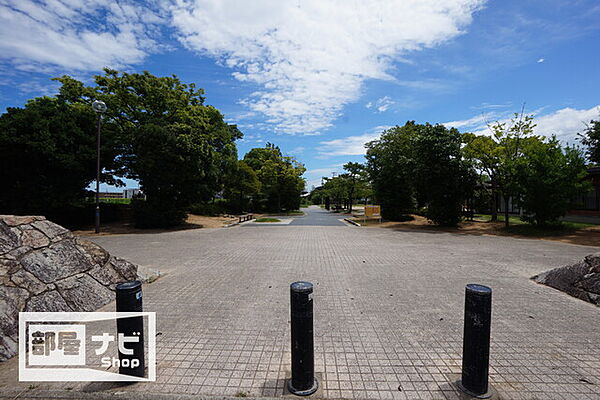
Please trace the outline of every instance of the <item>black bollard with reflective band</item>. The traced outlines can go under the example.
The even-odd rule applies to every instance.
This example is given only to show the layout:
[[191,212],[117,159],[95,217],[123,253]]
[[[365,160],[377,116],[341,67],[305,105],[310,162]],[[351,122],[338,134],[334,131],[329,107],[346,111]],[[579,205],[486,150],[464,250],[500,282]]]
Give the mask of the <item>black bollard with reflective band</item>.
[[[144,377],[144,370],[145,366],[144,357],[144,334],[143,317],[117,318],[117,331],[118,337],[124,337],[123,346],[128,354],[125,354],[119,350],[119,373],[132,376]],[[142,312],[142,283],[137,280],[118,284],[116,287],[116,312]]]
[[314,349],[313,326],[313,303],[312,299],[313,287],[312,283],[308,282],[296,282],[291,284],[290,288],[291,298],[291,344],[292,376],[288,383],[288,388],[291,393],[302,396],[313,394],[318,389],[318,383],[314,375]]
[[492,296],[492,289],[486,286],[475,284],[470,284],[466,286],[464,328],[462,370],[462,376],[459,385],[463,391],[472,396],[479,398],[487,398],[492,396],[488,386],[491,318]]

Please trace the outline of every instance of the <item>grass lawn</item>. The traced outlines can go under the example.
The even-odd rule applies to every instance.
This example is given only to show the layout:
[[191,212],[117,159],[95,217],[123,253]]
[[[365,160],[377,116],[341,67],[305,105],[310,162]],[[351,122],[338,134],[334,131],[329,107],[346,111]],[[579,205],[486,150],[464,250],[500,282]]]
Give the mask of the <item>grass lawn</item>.
[[127,198],[100,198],[100,202],[102,203],[121,204],[129,204],[131,203],[131,199]]
[[[529,236],[554,236],[564,234],[585,228],[598,226],[598,225],[583,223],[563,221],[559,224],[542,227],[540,226],[532,225],[522,220],[517,216],[509,216],[509,223],[510,225],[508,229],[504,228],[507,232]],[[475,221],[482,222],[489,222],[491,219],[491,215],[487,214],[475,214]],[[505,220],[504,215],[498,214],[498,222],[504,222]]]
[[296,211],[292,211],[277,213],[269,213],[269,215],[278,216],[303,216],[304,214],[305,213],[299,210],[294,210]]
[[510,219],[510,225],[507,230],[504,226],[503,217],[499,216],[499,222],[490,222],[491,215],[475,215],[475,221],[462,221],[458,227],[450,227],[436,226],[422,216],[414,215],[412,220],[403,222],[384,221],[380,224],[376,221],[369,221],[365,224],[360,217],[352,218],[363,226],[370,227],[392,228],[406,231],[412,229],[435,231],[443,231],[462,234],[483,235],[495,235],[532,238],[561,241],[567,243],[600,247],[600,224],[565,222],[555,226],[540,227],[523,222],[516,216]]
[[264,217],[263,218],[259,218],[255,220],[255,222],[264,223],[280,222],[282,221],[276,218],[272,218]]

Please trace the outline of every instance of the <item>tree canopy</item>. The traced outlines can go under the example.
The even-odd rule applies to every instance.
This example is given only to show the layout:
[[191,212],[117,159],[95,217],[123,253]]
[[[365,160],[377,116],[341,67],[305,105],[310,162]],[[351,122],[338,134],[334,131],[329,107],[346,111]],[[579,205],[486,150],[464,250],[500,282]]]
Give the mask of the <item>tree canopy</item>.
[[587,154],[588,158],[593,164],[600,165],[600,120],[596,121],[592,120],[585,131],[580,134],[582,144],[587,147]]
[[412,182],[412,171],[414,167],[414,161],[412,156],[411,139],[416,133],[418,128],[414,121],[408,121],[403,127],[399,126],[383,131],[379,139],[366,144],[366,166],[372,185],[376,201],[380,203],[383,217],[390,220],[398,220],[405,214],[412,212],[415,206],[415,194]]
[[[518,187],[516,183],[517,166],[524,155],[524,149],[533,143],[540,141],[540,137],[533,134],[535,126],[532,116],[515,113],[510,123],[497,122],[490,126],[491,136],[466,134],[465,139],[466,145],[464,149],[465,156],[474,162],[477,167],[488,175],[491,181],[492,197],[495,201],[497,192],[502,194],[505,204],[505,225],[509,226],[509,201],[511,197],[516,199],[518,194]],[[492,208],[493,214],[493,221],[495,218],[497,206],[494,204]]]
[[[223,189],[224,178],[237,164],[236,140],[243,136],[236,126],[227,124],[218,109],[205,104],[204,91],[193,84],[185,84],[176,77],[157,77],[148,72],[128,74],[105,68],[105,73],[94,77],[94,85],[89,86],[67,75],[56,79],[61,83],[58,96],[51,98],[34,99],[22,109],[12,109],[0,119],[0,150],[8,156],[2,158],[9,168],[2,168],[5,180],[14,191],[10,195],[20,200],[19,205],[9,204],[10,199],[1,199],[8,212],[34,212],[45,198],[58,196],[55,202],[63,204],[80,199],[95,174],[95,115],[90,106],[94,100],[102,100],[109,106],[102,126],[103,150],[101,161],[104,182],[113,183],[113,176],[138,180],[146,198],[135,203],[138,226],[167,226],[181,223],[189,206],[196,201],[210,198]],[[35,164],[7,155],[11,152],[18,155],[32,153]],[[37,181],[33,177],[41,173],[43,178]],[[44,185],[50,188],[44,193]]]
[[264,148],[256,148],[252,149],[245,155],[243,160],[257,175],[260,182],[260,192],[257,197],[257,204],[260,209],[270,211],[295,210],[300,207],[301,195],[304,189],[305,181],[302,177],[305,171],[304,166],[292,157],[283,156],[279,147],[268,142]]
[[[523,212],[521,218],[527,222],[543,225],[554,223],[568,211],[577,195],[589,190],[589,184],[586,180],[586,165],[581,151],[572,147],[563,148],[556,138],[548,138],[534,134],[535,125],[532,115],[514,114],[510,123],[497,123],[491,126],[492,136],[465,134],[465,142],[464,153],[483,174],[483,178],[490,180],[493,200],[497,192],[501,193],[505,202],[505,226],[509,226],[509,199],[522,208]],[[492,208],[495,213],[496,207],[495,203]]]
[[[7,112],[0,116],[0,180],[3,186],[0,192],[0,209],[3,213],[26,214],[43,214],[53,218],[70,207],[79,206],[86,193],[86,187],[96,178],[96,116],[91,107],[78,103],[70,103],[61,98],[41,97],[28,101],[24,108],[8,108]],[[115,142],[115,130],[106,128],[101,150],[101,157],[108,170],[115,169],[115,158],[118,151]],[[104,173],[102,177],[104,182],[115,183],[110,173]]]
[[461,153],[461,134],[455,129],[448,129],[442,125],[418,124],[409,120],[403,127],[397,126],[383,132],[380,139],[367,143],[367,166],[376,199],[382,205],[382,217],[392,220],[399,220],[416,209],[423,209],[426,216],[435,223],[445,225],[454,225],[461,220],[461,206],[474,185],[473,170],[471,164],[464,160]]
[[580,150],[572,147],[562,148],[560,144],[556,138],[546,139],[537,138],[524,145],[523,156],[516,167],[515,182],[517,196],[515,200],[517,204],[523,208],[522,220],[542,226],[556,223],[572,206],[577,195],[584,193],[591,188],[590,182],[585,179],[587,174],[585,160]]

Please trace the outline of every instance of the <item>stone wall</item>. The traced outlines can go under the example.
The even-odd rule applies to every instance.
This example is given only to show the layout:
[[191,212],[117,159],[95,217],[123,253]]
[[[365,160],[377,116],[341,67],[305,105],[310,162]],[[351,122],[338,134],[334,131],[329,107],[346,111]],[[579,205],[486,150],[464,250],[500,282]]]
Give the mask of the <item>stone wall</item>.
[[539,283],[555,288],[573,296],[600,306],[600,253],[595,253],[587,256],[582,260],[574,264],[561,267],[548,271],[533,277],[532,279]]
[[93,311],[115,299],[114,288],[117,283],[138,279],[137,266],[122,259],[110,255],[101,247],[93,243],[74,236],[70,231],[39,216],[14,216],[0,215],[0,362],[17,354],[18,326],[18,313],[22,311]]

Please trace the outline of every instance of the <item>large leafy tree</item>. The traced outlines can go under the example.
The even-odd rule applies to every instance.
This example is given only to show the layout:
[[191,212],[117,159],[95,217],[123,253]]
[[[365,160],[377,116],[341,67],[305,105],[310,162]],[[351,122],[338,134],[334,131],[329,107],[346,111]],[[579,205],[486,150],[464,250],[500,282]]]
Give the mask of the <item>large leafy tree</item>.
[[342,174],[330,178],[324,177],[324,184],[321,189],[324,197],[328,198],[330,202],[333,202],[335,209],[340,209],[345,206],[349,196],[351,184],[348,174]]
[[420,200],[425,205],[426,217],[438,225],[456,225],[462,218],[462,209],[465,199],[469,197],[476,182],[476,176],[471,164],[462,158],[461,152],[462,136],[456,129],[448,129],[442,125],[426,124],[418,126],[418,133],[412,137],[412,152],[414,160],[413,184]]
[[411,139],[416,133],[418,128],[414,121],[408,121],[403,127],[398,126],[384,131],[379,139],[366,144],[366,166],[373,189],[376,202],[380,203],[383,217],[390,220],[399,220],[404,215],[413,211],[415,203],[412,181],[412,173],[414,166],[411,143]]
[[454,225],[461,220],[462,205],[471,192],[475,184],[475,175],[471,163],[464,159],[461,152],[462,136],[456,129],[448,129],[442,125],[418,124],[409,120],[403,127],[397,126],[382,133],[380,139],[367,144],[367,166],[376,200],[382,205],[382,217],[393,220],[404,219],[403,215],[413,212],[416,207],[422,208],[430,220],[437,224],[446,225]]
[[[68,217],[74,207],[80,207],[86,194],[86,188],[96,177],[96,115],[88,105],[72,101],[59,97],[42,97],[31,100],[22,108],[8,108],[7,112],[0,116],[0,181],[2,185],[0,192],[0,213],[21,214],[42,214],[64,223],[70,222]],[[110,125],[104,129],[101,151],[101,160],[106,170],[114,169],[119,147],[116,143],[115,130]],[[103,173],[102,180],[114,184],[115,182],[110,173]]]
[[105,74],[94,77],[96,86],[88,87],[68,76],[57,79],[62,83],[59,97],[71,102],[89,103],[93,99],[102,99],[108,106],[107,120],[113,125],[119,140],[119,166],[114,172],[118,175],[138,180],[147,200],[135,202],[137,226],[146,227],[177,225],[184,220],[188,207],[194,202],[207,199],[222,189],[225,175],[236,166],[237,156],[235,140],[241,137],[241,132],[234,126],[226,124],[220,112],[212,106],[205,105],[204,91],[193,84],[182,83],[176,76],[158,77],[147,72],[131,74],[105,68]]
[[365,188],[366,179],[365,168],[362,164],[355,162],[349,162],[343,165],[343,169],[347,172],[344,174],[347,181],[348,191],[348,212],[352,212],[353,201],[358,194],[364,192]]
[[587,148],[587,155],[590,161],[596,165],[600,165],[600,120],[596,121],[591,121],[587,128],[584,132],[580,134],[581,141]]
[[[502,194],[505,204],[505,226],[509,227],[509,202],[511,197],[516,199],[518,195],[517,176],[517,167],[520,163],[523,156],[525,147],[532,143],[541,140],[532,133],[536,125],[533,121],[533,116],[516,113],[509,123],[497,122],[490,126],[491,136],[466,134],[465,137],[466,145],[464,149],[465,156],[475,162],[476,166],[490,178],[493,202],[496,198],[496,193]],[[494,202],[492,209],[492,220],[496,220],[497,206]]]
[[305,185],[305,180],[301,177],[305,171],[304,166],[292,157],[283,156],[279,148],[269,142],[264,148],[254,148],[247,153],[244,158],[244,162],[256,172],[260,182],[261,188],[259,197],[261,198],[263,208],[269,211],[294,210],[300,208],[301,195]]
[[585,192],[590,189],[590,183],[585,178],[587,174],[585,160],[580,150],[572,147],[562,148],[556,138],[545,140],[541,138],[535,138],[527,142],[523,149],[523,154],[516,168],[515,181],[518,193],[518,204],[525,210],[521,219],[541,226],[557,222],[571,207],[576,196]]
[[245,162],[240,160],[238,161],[235,169],[228,176],[225,183],[224,195],[236,211],[242,212],[248,208],[249,200],[254,196],[259,193],[261,186],[257,173]]

